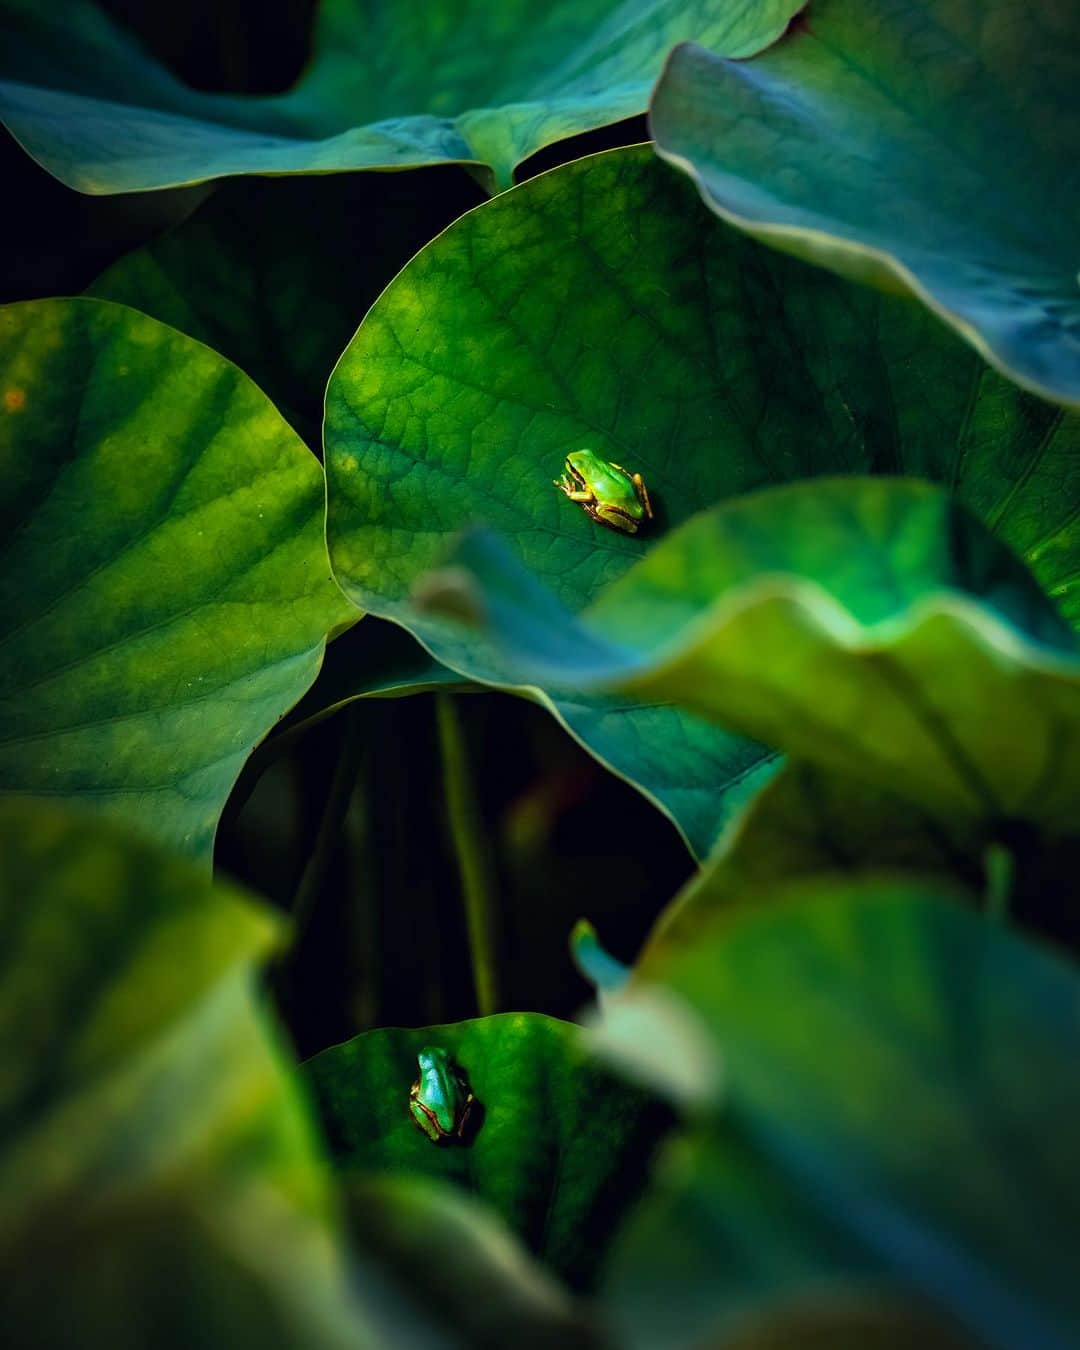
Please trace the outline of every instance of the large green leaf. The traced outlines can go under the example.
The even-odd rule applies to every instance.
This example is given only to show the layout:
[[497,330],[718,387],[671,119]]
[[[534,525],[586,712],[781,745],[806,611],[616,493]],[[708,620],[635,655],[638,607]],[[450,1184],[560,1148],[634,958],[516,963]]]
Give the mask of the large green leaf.
[[608,1037],[618,1041],[623,1018],[639,1048],[651,1033],[632,1005],[645,992],[663,990],[699,1018],[721,1070],[716,1091],[699,1113],[698,1125],[666,1155],[655,1186],[623,1233],[606,1274],[606,1292],[633,1345],[696,1345],[760,1302],[866,1281],[938,1303],[990,1346],[1065,1350],[1080,1327],[1073,1240],[1080,1220],[1080,1186],[1069,1122],[1080,1109],[1080,980],[1072,967],[922,886],[867,879],[791,885],[775,904],[723,914],[651,971],[653,981],[607,1003]]
[[[289,417],[313,448],[320,447],[324,389],[333,367],[363,314],[387,282],[412,255],[457,216],[481,199],[479,189],[461,172],[447,168],[429,172],[394,174],[381,182],[375,212],[368,180],[356,175],[269,181],[249,179],[222,186],[188,222],[117,262],[96,280],[88,293],[130,305],[211,346],[245,370]],[[278,732],[308,725],[358,697],[392,697],[444,687],[464,688],[469,683],[440,664],[398,625],[371,621],[331,643],[317,681]]]
[[780,34],[802,0],[557,0],[540,8],[526,0],[504,0],[496,9],[484,0],[434,0],[421,6],[367,4],[360,0],[325,0],[320,9],[312,62],[294,89],[281,95],[254,97],[200,93],[184,86],[87,0],[71,0],[54,10],[27,0],[4,0],[0,13],[6,36],[0,67],[0,114],[24,146],[62,181],[83,191],[100,193],[148,189],[239,173],[289,173],[403,167],[450,161],[478,164],[493,185],[509,185],[515,165],[545,144],[643,112],[664,56],[676,41],[693,38],[733,56],[747,56]]
[[191,1347],[228,1334],[230,1345],[340,1346],[364,1343],[347,1301],[332,1196],[305,1104],[284,1066],[255,996],[254,967],[275,939],[276,924],[226,887],[211,889],[192,866],[125,837],[93,815],[67,814],[51,804],[10,800],[0,804],[0,1309],[5,1345],[145,1345],[153,1315],[165,1319],[162,1344]]
[[[574,1284],[588,1284],[617,1221],[640,1189],[651,1153],[668,1116],[650,1096],[623,1084],[585,1053],[577,1026],[537,1014],[513,1013],[436,1027],[371,1031],[313,1057],[306,1065],[337,1168],[346,1176],[381,1171],[423,1174],[453,1181],[488,1202],[531,1249]],[[481,1109],[479,1123],[467,1142],[436,1146],[414,1125],[408,1110],[409,1088],[417,1076],[417,1052],[426,1045],[443,1046],[466,1075]]]
[[471,606],[520,678],[671,699],[814,764],[867,783],[959,825],[1031,822],[1052,831],[1075,831],[1080,787],[1080,654],[1074,636],[1018,561],[937,487],[915,481],[850,478],[789,485],[716,506],[669,535],[626,575],[603,591],[580,621],[566,612],[489,536],[477,533],[463,542],[439,603]]
[[[1080,489],[1080,421],[1014,388],[912,302],[858,288],[757,245],[712,220],[688,185],[640,148],[591,157],[524,184],[462,218],[419,254],[378,299],[337,367],[327,393],[326,456],[330,490],[329,541],[336,574],[357,603],[407,625],[436,656],[472,678],[510,685],[516,680],[488,645],[451,634],[409,603],[410,588],[462,527],[482,519],[576,611],[667,532],[704,506],[777,480],[840,472],[912,473],[944,481],[1025,557],[1073,616],[1080,615],[1074,498]],[[763,751],[672,708],[599,699],[555,687],[533,691],[590,751],[652,797],[674,818],[699,853],[708,849],[733,804],[731,788],[762,776]],[[566,453],[585,444],[645,474],[659,510],[656,524],[634,538],[595,524],[551,486]]]
[[817,0],[775,45],[752,61],[741,63],[688,44],[675,50],[653,97],[651,125],[659,153],[690,174],[716,213],[767,242],[853,277],[915,293],[998,367],[1028,387],[1073,406],[1080,405],[1080,298],[1076,241],[1080,228],[1080,103],[1077,99],[1075,53],[1080,40],[1080,11],[1072,0],[996,0],[990,8],[963,0],[885,0],[870,11],[858,0]]
[[480,191],[462,171],[444,167],[436,171],[387,175],[377,183],[358,175],[268,180],[248,179],[222,186],[189,221],[117,262],[94,282],[89,293],[135,307],[214,348],[248,373],[316,450],[320,448],[324,389],[336,360],[354,332],[358,320],[401,265],[456,217],[482,199]]
[[106,808],[189,853],[208,856],[221,807],[251,748],[315,680],[327,634],[356,615],[330,578],[323,537],[324,487],[319,464],[242,372],[199,344],[128,308],[95,300],[49,300],[0,311],[0,479],[4,486],[0,518],[0,788],[75,799]]

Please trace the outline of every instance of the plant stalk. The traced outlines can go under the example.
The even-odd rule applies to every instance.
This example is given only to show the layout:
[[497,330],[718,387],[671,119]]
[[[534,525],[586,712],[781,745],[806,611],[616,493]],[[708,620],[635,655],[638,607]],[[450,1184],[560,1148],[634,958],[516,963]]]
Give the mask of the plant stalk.
[[439,692],[436,696],[437,723],[443,766],[444,790],[450,831],[458,868],[465,915],[472,974],[478,1010],[482,1017],[496,1012],[499,1005],[497,962],[497,909],[494,892],[492,859],[485,838],[473,790],[465,738],[454,695]]

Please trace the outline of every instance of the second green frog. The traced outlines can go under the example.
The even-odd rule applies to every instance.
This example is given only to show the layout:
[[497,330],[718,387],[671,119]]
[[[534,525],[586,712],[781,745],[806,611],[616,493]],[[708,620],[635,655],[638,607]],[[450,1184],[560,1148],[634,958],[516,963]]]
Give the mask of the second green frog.
[[419,1074],[409,1092],[409,1109],[414,1122],[432,1142],[442,1143],[454,1138],[463,1139],[472,1112],[475,1099],[463,1074],[454,1065],[448,1052],[438,1046],[425,1046],[417,1054]]

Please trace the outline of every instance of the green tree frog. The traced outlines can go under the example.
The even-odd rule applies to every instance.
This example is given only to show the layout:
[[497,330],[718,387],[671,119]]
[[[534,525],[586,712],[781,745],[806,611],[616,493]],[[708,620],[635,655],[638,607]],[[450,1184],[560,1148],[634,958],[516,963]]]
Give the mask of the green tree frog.
[[591,518],[623,532],[636,533],[642,521],[653,517],[648,491],[640,473],[631,473],[614,463],[606,460],[589,448],[569,453],[565,461],[565,472],[560,480],[552,481],[572,501],[579,503]]
[[409,1109],[415,1123],[434,1143],[441,1143],[453,1137],[463,1138],[475,1099],[463,1074],[454,1066],[447,1050],[434,1046],[425,1046],[417,1054],[419,1073],[409,1092]]

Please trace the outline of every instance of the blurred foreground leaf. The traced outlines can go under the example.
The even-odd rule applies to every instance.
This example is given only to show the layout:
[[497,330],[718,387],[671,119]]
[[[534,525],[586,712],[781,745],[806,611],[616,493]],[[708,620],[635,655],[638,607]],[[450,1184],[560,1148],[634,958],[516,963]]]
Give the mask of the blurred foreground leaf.
[[582,1305],[575,1304],[545,1269],[528,1256],[523,1246],[487,1209],[452,1185],[441,1183],[428,1176],[378,1175],[351,1178],[345,1187],[354,1243],[371,1267],[372,1274],[361,1286],[373,1301],[381,1293],[383,1280],[393,1285],[402,1303],[430,1308],[434,1320],[455,1330],[463,1347],[497,1348],[509,1344],[538,1349],[559,1345],[575,1350],[610,1345]]
[[0,1310],[4,1344],[24,1346],[208,1345],[359,1346],[369,1343],[347,1295],[334,1203],[309,1116],[255,996],[254,969],[278,936],[272,919],[226,887],[209,887],[192,866],[119,834],[112,824],[38,803],[11,800],[0,805]]
[[632,1345],[678,1347],[734,1327],[742,1316],[786,1300],[862,1287],[935,1303],[989,1346],[1065,1350],[1080,1329],[1073,1237],[1080,1222],[1080,1186],[1069,1122],[1080,1109],[1080,981],[1073,967],[976,916],[932,886],[866,878],[792,883],[769,904],[718,915],[685,945],[673,944],[626,995],[608,1002],[605,1038],[629,1054],[649,1038],[648,1023],[634,1013],[635,1000],[662,991],[694,1014],[713,1047],[720,1074],[693,1127],[664,1154],[657,1182],[623,1232],[607,1272],[605,1291]]

